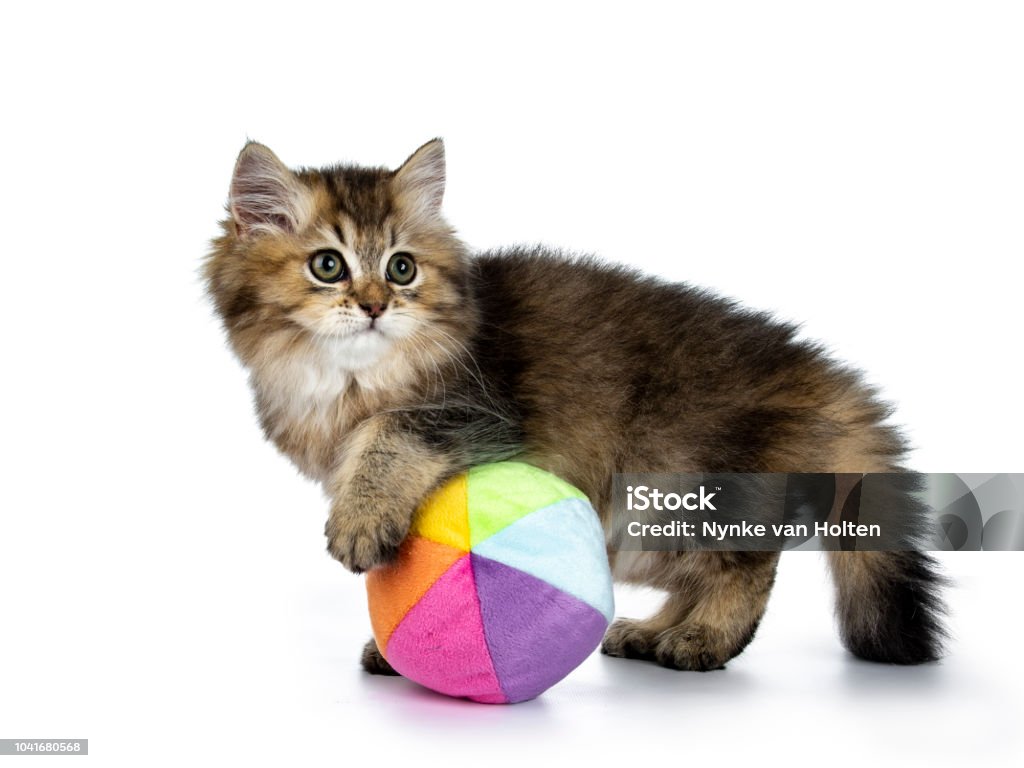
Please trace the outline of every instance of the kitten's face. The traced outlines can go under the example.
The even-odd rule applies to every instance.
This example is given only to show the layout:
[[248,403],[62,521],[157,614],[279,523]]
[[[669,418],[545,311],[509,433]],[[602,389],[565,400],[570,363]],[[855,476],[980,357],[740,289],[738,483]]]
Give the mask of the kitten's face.
[[232,219],[224,223],[225,235],[217,240],[206,268],[209,287],[238,352],[248,364],[260,354],[260,341],[278,333],[295,335],[336,362],[339,368],[356,372],[384,364],[396,351],[423,357],[444,335],[456,329],[465,298],[465,264],[463,248],[439,213],[444,184],[444,152],[440,140],[423,146],[397,171],[347,167],[291,172],[263,145],[247,144],[239,157],[232,182],[229,207]]

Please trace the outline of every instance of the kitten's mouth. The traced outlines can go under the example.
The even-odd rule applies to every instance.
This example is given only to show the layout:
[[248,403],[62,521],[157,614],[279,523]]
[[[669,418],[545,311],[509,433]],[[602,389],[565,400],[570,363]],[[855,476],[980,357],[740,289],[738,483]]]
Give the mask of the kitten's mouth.
[[385,332],[380,323],[373,319],[369,324],[357,331],[356,335],[365,338],[376,338],[382,340],[390,340],[391,338],[389,334]]

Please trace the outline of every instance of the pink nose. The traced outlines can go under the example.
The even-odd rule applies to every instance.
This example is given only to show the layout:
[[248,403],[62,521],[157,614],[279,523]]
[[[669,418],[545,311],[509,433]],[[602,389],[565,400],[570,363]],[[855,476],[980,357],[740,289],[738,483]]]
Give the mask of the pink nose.
[[359,303],[361,308],[370,318],[375,319],[381,316],[384,312],[386,308],[385,304],[378,302],[373,303]]

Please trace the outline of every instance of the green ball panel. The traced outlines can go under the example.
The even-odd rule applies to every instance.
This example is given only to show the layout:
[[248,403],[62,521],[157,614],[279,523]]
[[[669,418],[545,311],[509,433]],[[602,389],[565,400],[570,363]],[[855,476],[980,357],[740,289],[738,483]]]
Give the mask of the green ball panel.
[[582,492],[554,475],[524,463],[509,461],[475,467],[468,472],[468,501],[471,548],[475,546],[501,530],[529,514],[566,499],[575,498],[587,500]]

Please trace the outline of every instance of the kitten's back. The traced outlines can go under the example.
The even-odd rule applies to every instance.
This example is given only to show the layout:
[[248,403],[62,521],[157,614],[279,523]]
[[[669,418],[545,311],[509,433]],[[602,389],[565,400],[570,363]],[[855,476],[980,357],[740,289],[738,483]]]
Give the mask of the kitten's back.
[[[832,361],[819,345],[796,339],[797,328],[699,289],[644,276],[633,270],[543,249],[517,248],[485,253],[476,258],[476,290],[483,321],[476,352],[478,361],[506,386],[536,430],[551,436],[580,434],[577,448],[602,440],[617,444],[616,468],[722,471],[882,471],[894,468],[903,452],[903,443],[892,428],[883,424],[890,411],[855,372]],[[859,468],[843,466],[846,455],[858,457]]]

